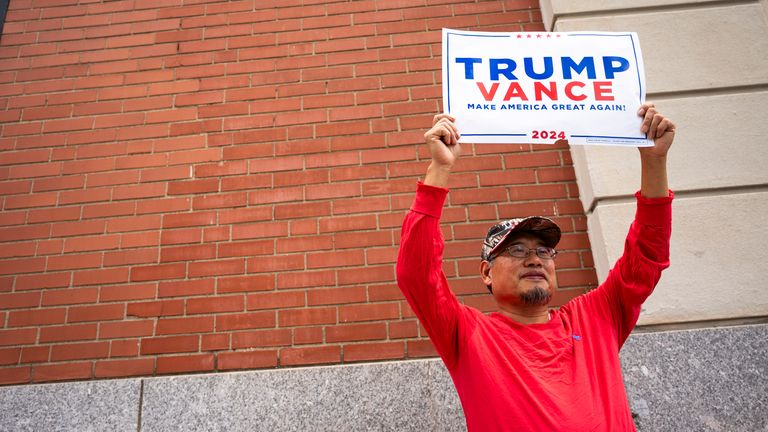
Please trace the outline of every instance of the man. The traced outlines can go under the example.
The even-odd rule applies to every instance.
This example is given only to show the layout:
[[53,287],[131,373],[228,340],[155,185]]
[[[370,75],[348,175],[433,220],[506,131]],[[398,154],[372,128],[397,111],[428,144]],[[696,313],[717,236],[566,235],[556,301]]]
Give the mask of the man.
[[469,431],[618,431],[635,430],[628,404],[618,356],[619,350],[635,325],[643,302],[659,280],[661,271],[668,266],[672,192],[668,190],[666,159],[675,134],[675,126],[650,104],[643,104],[637,112],[643,119],[641,130],[654,140],[654,147],[640,148],[642,176],[635,218],[626,240],[624,252],[604,282],[596,289],[571,301],[557,310],[549,311],[548,304],[557,286],[554,249],[560,238],[560,228],[548,218],[533,217],[502,222],[491,228],[482,246],[480,276],[493,295],[500,311],[487,315],[459,303],[449,287],[442,271],[443,242],[439,222],[450,172],[460,154],[459,133],[450,115],[435,115],[433,126],[424,136],[433,158],[423,182],[419,184],[414,202],[404,221],[397,270],[398,283],[412,308],[425,328],[452,377],[463,407]]

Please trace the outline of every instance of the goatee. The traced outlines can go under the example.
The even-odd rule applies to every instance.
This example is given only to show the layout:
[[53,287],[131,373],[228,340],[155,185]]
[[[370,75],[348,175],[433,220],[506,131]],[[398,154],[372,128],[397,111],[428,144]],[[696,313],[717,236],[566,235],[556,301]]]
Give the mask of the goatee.
[[550,301],[552,296],[550,292],[538,286],[534,286],[531,290],[525,292],[521,295],[521,299],[524,304],[534,306],[547,305]]

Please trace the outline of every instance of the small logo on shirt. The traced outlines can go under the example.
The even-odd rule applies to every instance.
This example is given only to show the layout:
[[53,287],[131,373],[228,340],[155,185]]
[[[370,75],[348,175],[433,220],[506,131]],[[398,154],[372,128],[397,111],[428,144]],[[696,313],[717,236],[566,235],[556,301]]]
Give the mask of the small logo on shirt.
[[579,341],[583,338],[579,335],[574,335],[576,334],[572,335],[573,339]]

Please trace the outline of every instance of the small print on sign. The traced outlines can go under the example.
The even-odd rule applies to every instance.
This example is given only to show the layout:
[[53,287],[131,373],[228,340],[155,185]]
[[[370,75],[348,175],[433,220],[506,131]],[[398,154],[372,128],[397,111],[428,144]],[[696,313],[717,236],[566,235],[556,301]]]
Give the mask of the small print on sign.
[[568,140],[570,144],[590,144],[624,146],[648,146],[653,144],[640,132],[641,118],[635,114],[645,99],[645,79],[641,51],[636,33],[591,32],[543,33],[505,33],[477,32],[443,29],[443,110],[455,117],[464,142],[481,143],[553,143],[558,140]]

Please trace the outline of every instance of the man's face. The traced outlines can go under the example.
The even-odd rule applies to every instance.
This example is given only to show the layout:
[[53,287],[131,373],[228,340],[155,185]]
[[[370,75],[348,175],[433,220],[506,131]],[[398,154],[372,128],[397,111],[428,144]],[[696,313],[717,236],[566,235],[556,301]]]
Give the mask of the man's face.
[[499,305],[512,304],[520,306],[527,305],[544,305],[548,304],[557,286],[555,264],[553,259],[540,258],[534,251],[530,251],[526,258],[516,258],[509,255],[506,251],[507,247],[517,244],[529,249],[534,249],[544,245],[540,238],[530,234],[522,233],[506,241],[504,245],[505,251],[493,258],[491,263],[484,261],[481,265],[481,276],[485,285],[492,285],[492,292]]

